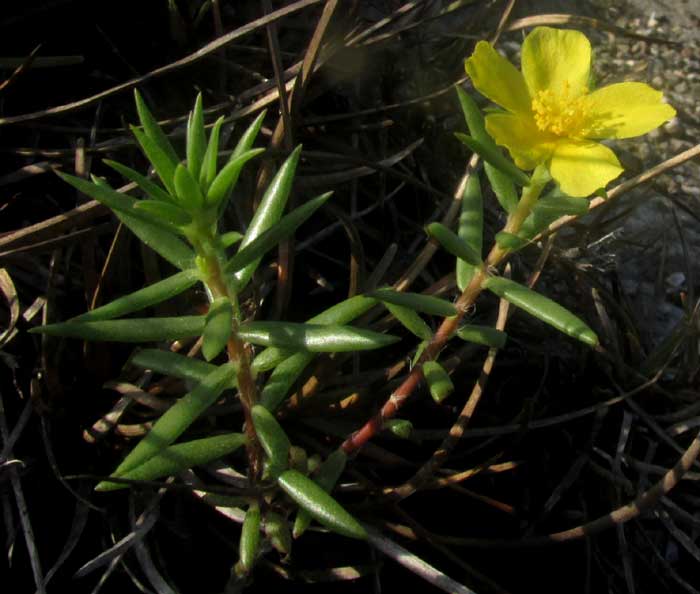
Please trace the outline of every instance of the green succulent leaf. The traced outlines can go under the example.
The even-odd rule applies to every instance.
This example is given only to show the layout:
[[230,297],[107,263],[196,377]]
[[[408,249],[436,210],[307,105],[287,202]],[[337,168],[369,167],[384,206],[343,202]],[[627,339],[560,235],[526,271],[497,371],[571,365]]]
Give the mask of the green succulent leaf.
[[394,336],[382,334],[364,329],[345,326],[291,323],[283,322],[254,322],[242,323],[239,332],[240,338],[254,344],[314,352],[351,352],[381,348],[394,343],[401,339]]
[[400,292],[386,288],[382,288],[369,293],[368,296],[385,303],[390,303],[408,308],[418,312],[433,315],[447,317],[456,315],[457,311],[453,303],[437,297],[407,292]]
[[501,231],[496,234],[495,239],[497,245],[502,249],[512,251],[516,251],[527,245],[528,240],[523,238],[518,235],[503,231]]
[[231,377],[236,375],[236,367],[230,362],[217,368],[210,374],[193,390],[181,398],[161,416],[151,429],[125,458],[113,473],[113,477],[120,477],[144,463],[173,443],[220,395],[231,384]]
[[168,138],[164,133],[154,117],[143,100],[138,90],[134,91],[135,100],[140,121],[144,129],[145,133],[158,147],[174,165],[179,162],[179,158],[173,148]]
[[280,241],[288,237],[331,197],[332,193],[328,192],[302,205],[281,219],[246,245],[241,244],[241,248],[229,261],[225,267],[225,271],[229,273],[241,271],[252,264],[257,265],[264,254],[269,250],[278,245]]
[[[267,188],[241,243],[241,249],[246,247],[276,223],[281,217],[287,202],[293,184],[294,176],[301,152],[301,146],[298,146],[291,154],[281,167]],[[259,262],[255,261],[235,273],[238,286],[242,289],[249,281]]]
[[155,200],[142,200],[135,203],[135,209],[147,212],[157,219],[167,224],[169,228],[176,230],[189,224],[192,222],[192,217],[181,207],[170,202],[159,201]]
[[[246,441],[245,435],[238,433],[230,433],[186,442],[168,447],[152,457],[142,464],[123,474],[119,478],[137,481],[152,481],[163,477],[176,475],[192,467],[206,464],[229,454],[240,448]],[[127,488],[129,484],[103,481],[96,486],[96,491],[108,491]]]
[[519,201],[515,187],[510,177],[486,161],[484,164],[484,170],[490,185],[499,203],[506,213],[510,214],[516,210]]
[[188,169],[194,179],[199,179],[199,177],[206,147],[206,135],[204,121],[202,97],[201,93],[198,93],[193,110],[189,115],[187,127],[186,153]]
[[448,374],[440,364],[435,361],[427,361],[423,364],[422,371],[432,397],[437,403],[442,402],[448,395],[454,391],[454,385]]
[[478,140],[471,136],[460,133],[455,133],[455,136],[475,153],[477,153],[480,157],[521,186],[526,186],[530,185],[530,180],[528,176],[503,155],[501,151],[492,143],[486,143]]
[[193,286],[199,279],[199,274],[197,270],[191,269],[176,274],[170,277],[143,288],[128,295],[119,298],[109,303],[73,318],[70,322],[86,321],[109,320],[135,312],[165,301],[183,292]]
[[[480,256],[483,249],[483,199],[478,174],[474,171],[467,181],[461,203],[461,211],[459,219],[457,237],[463,241],[470,249],[471,254]],[[471,280],[474,273],[474,266],[458,256],[456,263],[456,279],[459,290],[464,290]]]
[[480,253],[474,250],[472,246],[439,222],[433,222],[426,226],[426,232],[433,238],[447,251],[472,267],[480,267],[482,264]]
[[248,573],[252,569],[259,552],[261,536],[260,530],[261,524],[261,513],[258,504],[254,503],[247,509],[244,519],[241,534],[239,548],[240,565],[244,573]]
[[184,165],[178,164],[175,170],[174,177],[174,184],[176,196],[184,208],[192,212],[196,212],[202,208],[204,204],[204,198],[199,184]]
[[332,497],[311,479],[294,470],[287,470],[281,474],[277,480],[278,484],[283,491],[302,508],[308,511],[312,518],[332,531],[349,537],[363,540],[367,538],[367,533],[363,526],[351,515]]
[[229,299],[225,297],[221,297],[212,302],[210,306],[202,336],[202,352],[206,360],[210,361],[216,357],[225,347],[231,335],[232,330],[233,308]]
[[413,309],[388,302],[385,302],[384,305],[389,311],[403,326],[420,339],[425,340],[429,340],[432,336],[432,330],[427,324]]
[[223,233],[220,237],[221,244],[224,249],[228,248],[234,245],[242,240],[243,236],[241,233],[234,231]]
[[[261,352],[255,359],[252,365],[253,369],[259,372],[265,370],[274,369],[261,393],[261,402],[270,410],[275,410],[282,402],[295,382],[309,363],[313,360],[314,354],[306,352],[294,353],[290,350],[271,347]],[[333,324],[342,325],[347,324],[366,312],[378,302],[376,300],[362,295],[358,295],[337,304],[309,319],[307,323],[320,324]]]
[[220,132],[225,118],[222,115],[215,123],[212,129],[206,151],[203,160],[199,179],[199,183],[205,194],[215,178],[218,167],[218,159]]
[[216,176],[209,187],[206,198],[207,204],[217,206],[226,199],[230,192],[237,182],[238,178],[243,167],[249,160],[264,152],[264,149],[252,149],[229,161]]
[[239,140],[230,157],[230,160],[234,160],[250,150],[262,126],[266,113],[264,109],[249,126]]
[[595,346],[599,343],[597,336],[583,320],[562,306],[548,298],[526,287],[508,279],[500,277],[489,277],[482,286],[530,314],[560,331],[581,341],[591,346]]
[[264,527],[265,533],[273,547],[281,554],[286,555],[290,555],[292,544],[292,535],[287,520],[281,515],[275,512],[269,510],[265,512],[264,523]]
[[[195,382],[201,382],[217,368],[215,365],[176,353],[158,349],[143,349],[136,352],[129,361],[134,365],[170,376]],[[236,379],[233,375],[231,383],[227,387],[236,387]]]
[[[313,481],[327,493],[331,492],[341,475],[347,463],[347,456],[342,449],[337,449],[329,455],[327,459],[322,463],[316,471],[313,477]],[[300,508],[297,513],[293,528],[293,536],[295,539],[300,537],[310,525],[312,518],[311,514],[304,508]]]
[[461,87],[457,85],[456,89],[461,108],[470,133],[472,137],[485,144],[491,143],[495,145],[491,137],[486,130],[485,125],[484,118],[478,106],[469,94]]
[[146,342],[168,340],[176,340],[200,335],[204,328],[205,316],[181,316],[183,317],[137,318],[121,320],[70,321],[33,328],[29,332],[87,340],[125,342]]
[[175,203],[176,199],[156,183],[132,169],[120,163],[106,159],[102,162],[107,165],[119,173],[127,179],[137,184],[142,191],[149,197],[154,200],[165,202]]
[[175,191],[173,179],[177,161],[172,161],[157,143],[142,130],[132,125],[130,128],[143,152],[152,165],[156,173],[166,189],[171,195],[175,196]]
[[456,333],[458,337],[465,341],[479,344],[495,348],[503,348],[507,339],[507,334],[490,326],[470,325],[461,326]]
[[545,229],[553,222],[562,216],[573,215],[579,216],[587,213],[589,208],[589,202],[588,198],[571,197],[564,194],[557,188],[541,198],[535,205],[532,212],[524,222],[520,231],[520,235],[525,238],[530,239]]
[[291,387],[314,357],[314,353],[301,352],[284,357],[276,366],[267,381],[261,392],[260,399],[261,405],[272,411],[276,410],[285,399]]
[[413,425],[409,420],[403,419],[390,419],[384,422],[384,428],[396,436],[402,439],[407,439],[410,437],[413,430]]
[[258,404],[252,407],[251,412],[254,427],[258,438],[270,463],[270,472],[273,478],[277,478],[288,466],[289,452],[291,445],[289,439],[281,426],[272,413],[263,406]]

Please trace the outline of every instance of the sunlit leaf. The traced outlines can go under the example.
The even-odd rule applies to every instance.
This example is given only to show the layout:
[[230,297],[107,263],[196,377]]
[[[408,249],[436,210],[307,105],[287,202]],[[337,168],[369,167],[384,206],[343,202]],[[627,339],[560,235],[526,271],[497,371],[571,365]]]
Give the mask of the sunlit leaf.
[[182,339],[200,335],[204,328],[205,316],[181,316],[183,317],[135,318],[122,320],[70,321],[33,328],[29,332],[89,340],[124,342],[145,342]]
[[429,340],[432,336],[432,330],[426,323],[413,309],[388,302],[385,302],[384,305],[395,318],[407,329],[419,338],[425,340]]
[[447,317],[455,315],[457,311],[453,303],[449,301],[432,296],[406,292],[400,292],[385,288],[372,291],[368,296],[386,303],[391,303],[411,309],[420,312],[428,314]]
[[192,222],[192,217],[183,209],[179,206],[170,202],[151,200],[144,200],[136,202],[135,207],[138,210],[144,211],[152,215],[161,221],[168,223],[170,227],[177,228],[185,226]]
[[407,439],[410,437],[413,430],[413,425],[409,420],[403,419],[388,419],[382,427],[401,439]]
[[279,242],[288,237],[331,197],[332,193],[329,192],[309,201],[291,212],[258,236],[246,245],[241,244],[241,248],[227,263],[225,267],[226,272],[231,273],[243,270],[252,263],[257,264],[266,252],[279,244]]
[[366,529],[333,498],[317,484],[307,477],[294,470],[287,470],[281,474],[277,480],[278,484],[285,493],[301,507],[309,512],[314,519],[332,531],[352,538],[367,539]]
[[456,257],[462,260],[473,268],[481,266],[482,262],[480,253],[476,252],[473,247],[463,240],[441,223],[433,222],[426,226],[426,232],[433,238],[447,251]]
[[129,180],[137,184],[142,191],[149,197],[154,200],[158,200],[164,202],[176,202],[176,199],[156,183],[132,169],[120,163],[106,159],[102,162],[107,165]]
[[562,306],[548,298],[526,287],[508,279],[500,277],[490,277],[483,283],[483,287],[489,290],[535,317],[541,320],[564,333],[578,339],[591,346],[595,346],[599,343],[596,335],[583,320]]
[[[204,361],[169,351],[157,349],[143,349],[136,352],[129,361],[134,365],[170,376],[196,382],[201,382],[218,367]],[[234,374],[228,387],[236,387],[236,378]]]
[[251,412],[251,416],[256,433],[260,443],[270,463],[270,473],[273,478],[277,478],[281,472],[285,470],[288,466],[289,451],[291,446],[290,442],[285,432],[272,413],[263,406],[258,404],[252,407]]
[[494,328],[488,326],[470,325],[463,325],[456,333],[459,338],[466,341],[496,348],[501,348],[505,345],[507,338],[507,334]]
[[224,121],[224,116],[218,118],[211,130],[209,140],[203,160],[199,179],[199,183],[205,194],[212,183],[215,179],[218,167],[218,159],[219,147],[220,131]]
[[201,93],[198,93],[193,110],[189,116],[187,126],[186,152],[188,169],[194,179],[199,179],[202,164],[206,147],[206,136],[204,122],[202,99]]
[[261,513],[258,503],[252,503],[246,512],[242,527],[239,548],[240,565],[245,573],[248,573],[252,568],[259,552],[261,536],[260,530],[261,522]]
[[501,231],[496,234],[495,239],[497,245],[502,249],[512,251],[516,251],[527,245],[528,241],[520,236],[503,231]]
[[231,376],[235,376],[236,368],[231,362],[217,368],[210,374],[193,390],[181,398],[161,416],[151,429],[139,442],[116,469],[112,476],[120,477],[144,463],[170,445],[205,411],[209,408],[231,382]]
[[[335,449],[319,467],[313,475],[312,480],[326,492],[330,493],[340,477],[347,463],[347,456],[342,449]],[[293,531],[293,535],[295,539],[300,537],[310,525],[312,518],[311,514],[304,508],[300,508],[297,513],[294,524]]]
[[226,346],[232,331],[232,323],[233,311],[231,302],[228,298],[222,297],[212,302],[206,317],[206,321],[202,336],[202,352],[206,360],[210,361],[216,357]]
[[394,343],[401,339],[394,336],[382,334],[364,329],[347,326],[321,325],[280,322],[264,322],[248,322],[241,325],[239,335],[243,340],[260,345],[315,352],[349,352],[381,348]]
[[[246,440],[244,435],[240,433],[230,433],[196,440],[174,445],[166,448],[142,464],[121,475],[120,478],[136,481],[152,481],[163,477],[176,475],[192,467],[209,463],[233,452],[242,446]],[[127,483],[116,483],[103,480],[95,489],[99,491],[109,491],[129,487]]]
[[185,209],[195,212],[203,207],[204,203],[204,198],[199,184],[195,179],[187,168],[181,164],[178,164],[175,170],[174,177],[174,182],[175,192],[180,202]]
[[[474,255],[480,256],[483,248],[483,200],[478,175],[475,170],[467,181],[462,197],[457,236],[469,247]],[[474,266],[458,256],[456,263],[456,281],[459,289],[464,290],[470,282],[474,272]]]
[[135,88],[134,92],[135,100],[140,121],[144,129],[146,135],[152,140],[174,165],[179,162],[179,158],[173,148],[169,140],[161,128],[143,100],[139,92]]
[[[301,146],[298,146],[285,161],[267,188],[241,243],[241,249],[249,245],[265,231],[274,225],[281,217],[286,205],[293,184],[294,176],[301,152]],[[235,273],[238,285],[242,288],[248,283],[257,266],[257,262],[253,262]]]
[[480,157],[521,186],[529,186],[530,180],[528,176],[503,155],[500,149],[489,143],[481,142],[471,136],[460,133],[455,133],[455,136],[475,153],[477,153]]
[[176,274],[170,277],[127,295],[119,298],[107,304],[74,318],[70,321],[106,320],[113,319],[154,305],[167,300],[183,292],[194,285],[199,279],[199,274],[197,270],[191,269]]
[[227,197],[231,189],[235,186],[243,166],[249,161],[264,151],[264,149],[252,149],[233,159],[228,162],[215,177],[208,189],[206,199],[207,205],[217,205]]
[[449,376],[442,366],[435,361],[427,361],[423,364],[422,371],[431,395],[434,400],[439,403],[443,401],[448,395],[454,391],[454,386]]
[[167,190],[171,195],[175,196],[175,192],[173,179],[177,162],[171,160],[158,144],[142,130],[135,126],[131,126],[130,128],[143,152],[152,165],[156,173]]

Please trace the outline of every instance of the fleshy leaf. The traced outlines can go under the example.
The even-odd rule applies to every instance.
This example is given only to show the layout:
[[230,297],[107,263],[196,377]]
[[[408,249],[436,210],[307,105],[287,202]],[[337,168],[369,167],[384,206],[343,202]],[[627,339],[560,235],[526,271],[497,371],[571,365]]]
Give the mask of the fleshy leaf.
[[244,573],[248,573],[252,568],[259,552],[261,536],[260,530],[261,522],[261,512],[258,504],[254,503],[247,509],[244,519],[241,534],[239,548],[240,565]]
[[[233,452],[242,446],[246,440],[245,436],[240,433],[230,433],[186,442],[168,447],[145,462],[120,476],[120,478],[136,481],[152,481],[162,477],[176,475],[192,467],[209,463]],[[103,480],[95,489],[99,491],[110,491],[129,487],[127,483],[116,483]]]
[[503,231],[501,231],[496,234],[495,239],[496,244],[502,249],[512,251],[516,251],[527,245],[528,241],[518,235],[517,235]]
[[502,154],[500,150],[489,144],[485,144],[470,136],[460,133],[455,133],[455,136],[464,144],[497,169],[509,177],[518,184],[522,186],[527,186],[531,183],[529,177]]
[[[201,382],[210,374],[217,369],[215,365],[176,353],[158,349],[141,349],[129,360],[133,365],[177,378],[185,379],[190,381]],[[236,380],[235,375],[228,387],[236,387]]]
[[143,153],[152,165],[161,181],[169,193],[174,196],[175,192],[173,178],[177,162],[171,160],[158,144],[142,130],[132,125],[130,128],[141,148]]
[[102,162],[107,165],[129,180],[137,184],[142,191],[151,199],[166,202],[176,202],[176,199],[156,183],[129,167],[117,162],[106,159]]
[[134,91],[135,100],[140,121],[144,129],[146,135],[152,140],[174,165],[178,163],[179,159],[170,142],[143,100],[138,90]]
[[186,148],[187,160],[187,167],[194,179],[199,179],[202,164],[206,147],[206,137],[203,114],[202,95],[198,93],[193,110],[188,117]]
[[426,323],[413,309],[388,302],[385,302],[384,305],[389,311],[402,325],[419,338],[423,340],[429,340],[432,336],[432,330]]
[[423,364],[422,371],[432,397],[437,403],[442,402],[448,395],[454,391],[454,386],[449,376],[442,366],[437,361],[427,361]]
[[250,160],[265,151],[263,149],[253,149],[229,161],[216,176],[209,187],[206,198],[207,205],[219,205],[228,195],[231,189],[235,186],[243,166]]
[[[330,493],[341,475],[347,463],[347,456],[342,449],[337,449],[329,455],[327,459],[319,466],[313,477],[313,481],[326,492]],[[312,518],[309,512],[305,508],[300,508],[295,519],[293,530],[293,535],[295,539],[300,537],[309,526]]]
[[285,432],[272,413],[263,406],[258,404],[252,407],[251,411],[251,415],[256,433],[262,447],[270,463],[270,473],[273,478],[277,478],[288,466],[289,451],[291,446],[290,442]]
[[[483,244],[483,199],[478,175],[475,170],[467,181],[461,203],[461,211],[459,219],[457,236],[477,255],[482,254]],[[461,258],[457,258],[456,265],[456,279],[458,288],[463,291],[469,283],[474,273],[474,267]]]
[[183,316],[181,317],[167,317],[139,319],[135,318],[122,320],[70,321],[33,328],[29,332],[88,340],[125,342],[144,342],[181,339],[200,335],[204,328],[205,316]]
[[233,311],[231,302],[228,298],[222,297],[211,303],[202,336],[202,352],[206,360],[210,361],[216,357],[226,346],[232,331],[232,323]]
[[350,352],[375,349],[384,347],[399,341],[398,337],[379,333],[364,329],[346,326],[307,324],[280,322],[258,322],[254,321],[242,324],[238,333],[240,338],[251,343],[266,346],[274,346],[296,350],[304,350],[312,352]]
[[407,439],[410,437],[413,430],[413,425],[409,420],[403,419],[389,419],[384,423],[383,427],[397,437],[403,439]]
[[225,271],[231,273],[243,270],[252,263],[257,267],[260,260],[265,253],[277,245],[284,239],[288,237],[331,197],[333,193],[329,192],[307,202],[284,217],[246,245],[241,244],[241,248],[226,264]]
[[219,396],[231,381],[231,376],[236,376],[236,368],[231,362],[217,368],[210,374],[193,390],[181,398],[161,416],[151,429],[139,442],[116,469],[112,476],[120,477],[139,466],[173,443]]
[[481,256],[474,248],[442,224],[437,222],[433,222],[426,226],[426,232],[433,238],[447,251],[473,268],[478,267],[482,265]]
[[508,279],[497,277],[490,277],[483,283],[483,287],[489,290],[535,317],[541,320],[562,332],[579,340],[591,346],[595,346],[599,343],[596,335],[583,320],[562,306],[548,298],[526,287]]
[[[287,202],[293,184],[294,176],[301,152],[301,146],[298,146],[283,164],[267,188],[241,243],[241,249],[246,247],[264,232],[274,225],[281,217]],[[238,286],[242,289],[249,281],[257,266],[257,262],[253,262],[235,273]]]
[[260,401],[263,406],[269,410],[273,411],[277,409],[284,400],[293,384],[301,374],[308,364],[313,360],[314,353],[301,352],[286,357],[277,364],[267,381],[260,395]]
[[205,194],[215,178],[217,173],[220,131],[224,121],[224,116],[217,119],[211,131],[209,140],[203,160],[199,179],[199,183]]
[[387,288],[382,288],[369,293],[368,296],[386,303],[391,303],[411,309],[415,311],[438,316],[448,317],[456,315],[457,311],[453,303],[443,299],[432,296],[415,293],[395,291]]
[[115,300],[110,303],[94,309],[71,319],[72,322],[83,321],[109,320],[141,310],[169,299],[183,292],[194,285],[199,279],[199,274],[197,270],[191,269],[179,273]]
[[175,170],[174,177],[174,182],[175,192],[179,201],[185,209],[194,212],[201,209],[204,204],[204,198],[200,186],[187,168],[181,164],[178,164]]
[[179,206],[169,202],[153,200],[144,200],[136,202],[135,207],[137,210],[144,211],[152,215],[161,221],[166,222],[170,228],[177,229],[186,226],[192,222],[192,217],[183,209]]
[[505,345],[507,338],[507,334],[489,326],[469,325],[463,325],[456,333],[458,337],[463,340],[495,348],[501,348]]
[[277,481],[281,489],[302,508],[308,511],[311,516],[321,524],[335,532],[352,538],[367,539],[366,529],[332,497],[318,485],[309,478],[294,470],[287,470],[281,474]]

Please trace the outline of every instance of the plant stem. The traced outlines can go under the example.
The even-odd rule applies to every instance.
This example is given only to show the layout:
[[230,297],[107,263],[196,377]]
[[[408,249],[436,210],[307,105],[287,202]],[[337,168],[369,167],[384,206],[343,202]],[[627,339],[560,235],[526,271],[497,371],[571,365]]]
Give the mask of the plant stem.
[[[384,423],[395,415],[406,400],[411,396],[423,378],[422,364],[430,360],[435,360],[446,344],[458,328],[465,314],[475,302],[482,290],[482,284],[489,276],[489,270],[498,266],[510,255],[511,251],[494,244],[483,266],[475,270],[470,282],[456,301],[457,315],[444,319],[420,357],[417,363],[403,382],[390,396],[380,410],[374,415],[357,431],[349,436],[341,445],[344,452],[349,455],[357,451],[382,430]],[[534,172],[529,186],[524,187],[521,198],[515,211],[509,216],[503,231],[516,235],[532,210],[543,189],[550,178],[544,166],[539,166]]]

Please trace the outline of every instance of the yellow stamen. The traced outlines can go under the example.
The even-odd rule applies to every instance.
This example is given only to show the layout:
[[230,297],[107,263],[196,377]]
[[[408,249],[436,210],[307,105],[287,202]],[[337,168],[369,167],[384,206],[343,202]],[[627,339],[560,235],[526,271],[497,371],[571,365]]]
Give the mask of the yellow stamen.
[[588,115],[581,97],[571,97],[570,86],[567,80],[559,93],[550,89],[540,90],[532,101],[532,108],[535,121],[540,130],[552,133],[558,136],[564,136],[572,138],[580,138],[585,136]]

